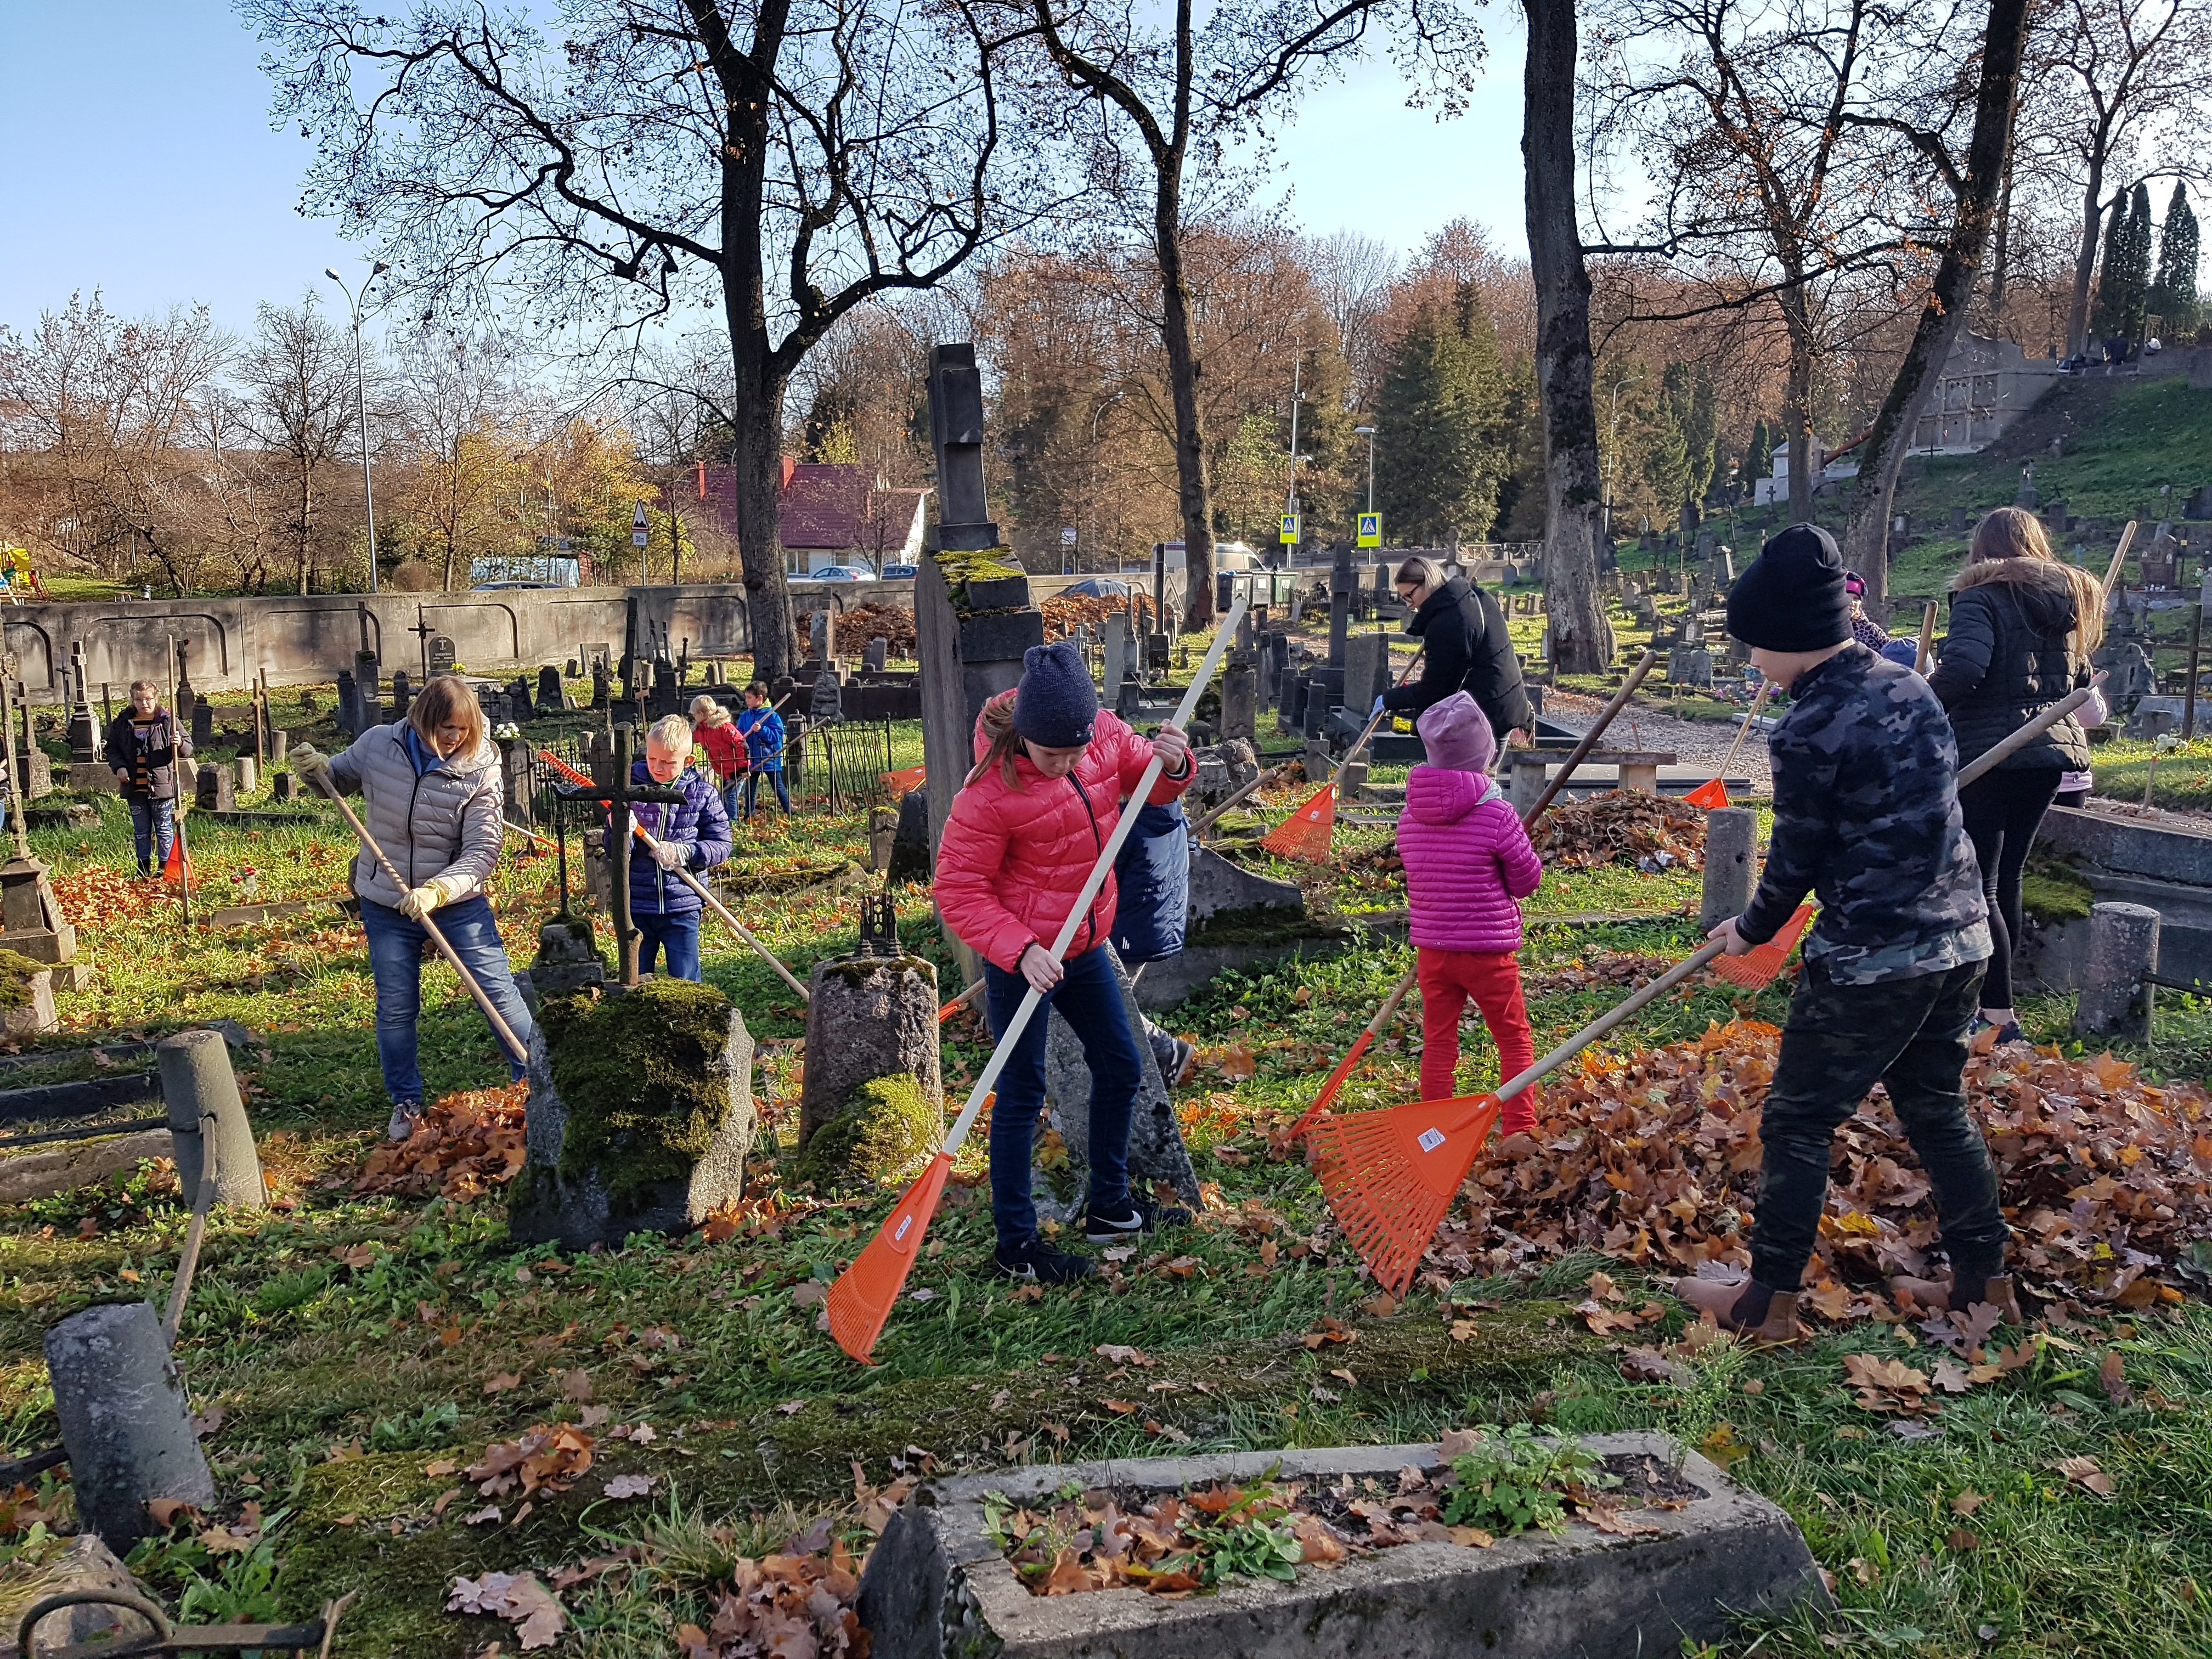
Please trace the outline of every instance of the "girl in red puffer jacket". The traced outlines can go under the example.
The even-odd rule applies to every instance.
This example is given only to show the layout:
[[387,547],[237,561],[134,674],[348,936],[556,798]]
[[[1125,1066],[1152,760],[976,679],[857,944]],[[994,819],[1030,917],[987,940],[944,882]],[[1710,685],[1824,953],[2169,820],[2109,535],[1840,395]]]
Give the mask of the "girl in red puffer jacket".
[[[1117,977],[1104,950],[1115,916],[1115,885],[1110,872],[1060,962],[1049,951],[1118,821],[1120,797],[1134,790],[1155,753],[1164,767],[1147,800],[1175,800],[1195,775],[1185,737],[1170,725],[1149,742],[1099,705],[1088,669],[1071,644],[1030,647],[1019,687],[988,702],[975,726],[977,764],[954,799],[937,857],[934,896],[946,926],[987,960],[987,1014],[994,1035],[1005,1032],[1028,989],[1036,988],[1081,1039],[1091,1077],[1086,1238],[1109,1243],[1190,1218],[1183,1211],[1158,1212],[1129,1190],[1127,1149],[1144,1058],[1129,1025]],[[1044,1097],[1047,1017],[1042,1008],[1027,1024],[999,1079],[989,1139],[997,1271],[1014,1278],[1063,1283],[1093,1271],[1090,1259],[1054,1250],[1039,1237],[1030,1186],[1034,1132]]]
[[[1411,940],[1418,949],[1418,970],[1424,1006],[1423,1099],[1455,1097],[1461,1016],[1470,994],[1478,1004],[1498,1048],[1501,1084],[1534,1063],[1534,1053],[1516,963],[1523,933],[1518,902],[1538,889],[1543,871],[1523,827],[1489,774],[1497,747],[1488,720],[1470,696],[1460,691],[1431,707],[1416,723],[1429,760],[1411,770],[1397,839],[1408,885]],[[1505,1103],[1501,1127],[1506,1134],[1531,1130],[1535,1123],[1531,1091],[1524,1091]]]

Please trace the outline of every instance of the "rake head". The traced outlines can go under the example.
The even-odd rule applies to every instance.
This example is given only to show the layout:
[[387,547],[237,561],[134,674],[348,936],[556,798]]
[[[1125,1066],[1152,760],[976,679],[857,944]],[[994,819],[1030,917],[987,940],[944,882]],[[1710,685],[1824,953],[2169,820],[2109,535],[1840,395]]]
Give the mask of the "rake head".
[[1713,972],[1730,982],[1747,989],[1764,989],[1781,970],[1789,954],[1803,935],[1814,912],[1811,904],[1802,904],[1789,921],[1772,939],[1740,957],[1720,956],[1709,964]]
[[902,797],[915,789],[922,786],[926,779],[926,767],[920,765],[881,774],[883,780],[895,798]]
[[831,1287],[825,1304],[830,1333],[840,1346],[854,1359],[866,1364],[912,1268],[929,1224],[939,1203],[951,1164],[951,1153],[939,1152],[922,1175],[910,1186],[874,1237]]
[[1333,781],[1320,790],[1280,825],[1263,838],[1260,845],[1278,856],[1317,862],[1327,860],[1333,835],[1337,787]]
[[1494,1096],[1484,1095],[1420,1103],[1383,1110],[1322,1119],[1308,1131],[1309,1155],[1334,1218],[1383,1289],[1401,1294],[1499,1116],[1501,1104]]
[[1708,811],[1725,809],[1730,803],[1723,779],[1716,776],[1682,796],[1686,802]]
[[161,879],[166,884],[182,884],[192,886],[199,885],[198,876],[191,872],[184,837],[178,834],[173,837],[171,848],[161,870]]

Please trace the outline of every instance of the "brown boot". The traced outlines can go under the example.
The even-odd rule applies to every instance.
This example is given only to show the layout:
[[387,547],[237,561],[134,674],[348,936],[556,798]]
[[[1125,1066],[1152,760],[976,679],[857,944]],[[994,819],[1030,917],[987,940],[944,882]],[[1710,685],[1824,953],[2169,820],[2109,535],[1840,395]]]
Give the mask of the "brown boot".
[[1701,1314],[1709,1315],[1720,1329],[1762,1343],[1785,1345],[1800,1341],[1804,1336],[1793,1314],[1799,1296],[1797,1291],[1772,1291],[1765,1319],[1755,1325],[1739,1322],[1734,1315],[1736,1304],[1750,1286],[1750,1280],[1728,1281],[1686,1277],[1675,1284],[1676,1297]]
[[[1905,1275],[1892,1276],[1887,1282],[1893,1296],[1905,1295],[1921,1308],[1930,1312],[1948,1312],[1951,1307],[1952,1276],[1948,1273],[1939,1278],[1918,1278]],[[2013,1280],[2009,1275],[1994,1275],[1985,1279],[1981,1300],[1996,1307],[2004,1323],[2015,1325],[2024,1322]]]

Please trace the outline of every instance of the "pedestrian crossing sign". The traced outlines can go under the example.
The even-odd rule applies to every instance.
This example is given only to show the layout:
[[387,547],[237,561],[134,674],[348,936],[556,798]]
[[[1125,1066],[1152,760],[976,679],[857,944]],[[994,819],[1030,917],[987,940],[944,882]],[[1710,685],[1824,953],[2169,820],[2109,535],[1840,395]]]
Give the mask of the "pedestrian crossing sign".
[[1296,545],[1301,539],[1300,524],[1301,515],[1296,513],[1288,513],[1281,515],[1279,541],[1283,545]]
[[1358,514],[1358,518],[1357,546],[1364,549],[1381,546],[1380,514],[1370,512]]

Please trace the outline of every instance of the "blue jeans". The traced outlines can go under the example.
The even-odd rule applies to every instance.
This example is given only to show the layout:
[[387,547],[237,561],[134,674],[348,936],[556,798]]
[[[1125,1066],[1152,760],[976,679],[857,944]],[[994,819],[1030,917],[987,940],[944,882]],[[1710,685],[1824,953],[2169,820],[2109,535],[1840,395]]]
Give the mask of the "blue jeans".
[[132,796],[127,800],[133,827],[137,864],[141,875],[149,873],[167,862],[174,839],[174,807],[172,799]]
[[744,788],[744,816],[748,818],[755,812],[759,785],[763,777],[772,781],[778,801],[787,816],[791,813],[792,808],[784,775],[781,769],[766,772],[757,769],[747,775]]
[[657,956],[665,951],[666,960],[665,977],[698,981],[701,978],[700,960],[700,910],[671,914],[633,910],[632,920],[641,933],[639,949],[640,974],[652,971]]
[[[1032,1016],[999,1076],[988,1144],[994,1218],[1000,1244],[1011,1249],[1035,1237],[1038,1224],[1031,1193],[1034,1135],[1044,1097],[1048,1012],[1056,1007],[1082,1042],[1092,1084],[1089,1111],[1090,1206],[1118,1211],[1129,1199],[1128,1145],[1143,1058],[1129,1026],[1119,984],[1106,950],[1096,947],[1065,962],[1066,977]],[[1022,975],[989,964],[987,968],[987,1017],[995,1036],[1006,1030],[1029,988]]]
[[720,795],[727,817],[734,822],[739,817],[744,787],[744,780],[742,775],[726,781],[720,787]]
[[[421,925],[388,906],[364,898],[361,908],[375,988],[377,1046],[384,1082],[392,1103],[423,1100],[423,1085],[418,1065],[417,1034],[422,954],[428,935]],[[514,981],[489,902],[480,893],[434,911],[434,921],[526,1050],[535,1027]],[[507,1061],[510,1081],[521,1080],[527,1070],[522,1060],[505,1053],[505,1043],[494,1038]]]

